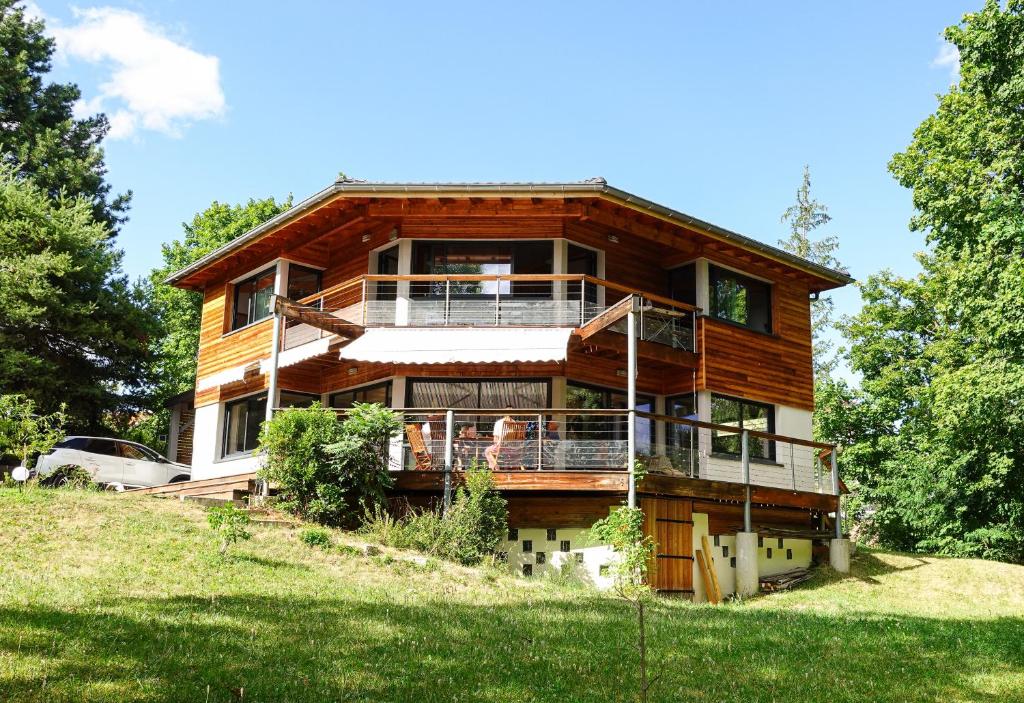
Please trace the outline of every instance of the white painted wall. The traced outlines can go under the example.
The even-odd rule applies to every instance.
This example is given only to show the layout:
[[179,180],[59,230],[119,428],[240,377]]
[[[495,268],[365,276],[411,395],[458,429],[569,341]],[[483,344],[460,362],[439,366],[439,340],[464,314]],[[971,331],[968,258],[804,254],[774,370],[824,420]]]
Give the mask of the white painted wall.
[[261,458],[249,455],[220,461],[220,441],[223,429],[223,404],[211,404],[196,408],[193,441],[192,472],[191,477],[193,481],[256,471],[259,466]]
[[[502,549],[507,555],[509,570],[521,576],[524,572],[524,565],[530,565],[533,578],[557,574],[567,564],[582,580],[602,589],[610,588],[613,579],[601,573],[615,558],[611,547],[591,541],[588,530],[581,528],[557,528],[555,532],[556,540],[548,540],[547,528],[518,528],[517,540],[505,542]],[[569,541],[569,551],[562,551],[561,541]],[[529,552],[524,551],[524,545],[527,541],[531,543]]]
[[[783,539],[781,549],[777,538],[764,537],[758,549],[758,575],[764,576],[782,573],[797,568],[809,568],[812,561],[812,541],[807,539]],[[719,535],[718,546],[714,544],[714,537],[709,536],[714,566],[723,595],[735,593],[736,569],[731,564],[731,558],[735,556],[736,540],[734,535]],[[698,549],[703,549],[701,536],[708,535],[708,515],[703,513],[693,513],[693,551],[695,558],[693,565],[694,602],[707,602],[706,589],[699,566],[696,561],[696,553]]]

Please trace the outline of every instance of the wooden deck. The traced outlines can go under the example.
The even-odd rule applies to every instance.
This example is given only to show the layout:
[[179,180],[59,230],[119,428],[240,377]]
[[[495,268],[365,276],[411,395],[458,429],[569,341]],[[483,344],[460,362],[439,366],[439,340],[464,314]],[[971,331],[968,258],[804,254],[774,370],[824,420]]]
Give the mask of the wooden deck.
[[130,490],[125,493],[140,495],[151,495],[161,497],[175,497],[186,496],[237,499],[243,494],[248,495],[255,491],[256,473],[251,472],[214,478],[165,484],[151,487]]
[[[493,473],[494,482],[499,490],[511,492],[554,492],[626,494],[628,477],[624,471],[499,471]],[[638,485],[638,494],[655,496],[685,497],[730,503],[742,503],[746,497],[744,484],[660,475],[649,475]],[[834,495],[757,486],[751,486],[751,499],[753,504],[832,512],[836,509],[837,499]],[[393,471],[394,490],[398,492],[442,492],[444,483],[444,471]],[[452,471],[452,486],[460,486],[464,481],[463,471]]]

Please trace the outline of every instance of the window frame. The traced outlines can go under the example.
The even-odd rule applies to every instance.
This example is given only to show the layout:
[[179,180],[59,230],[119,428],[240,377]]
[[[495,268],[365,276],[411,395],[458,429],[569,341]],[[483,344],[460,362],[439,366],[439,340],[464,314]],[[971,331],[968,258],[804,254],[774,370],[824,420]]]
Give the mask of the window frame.
[[[414,384],[418,382],[451,383],[477,383],[477,408],[464,408],[466,410],[481,409],[498,410],[502,408],[480,408],[479,404],[482,396],[482,384],[486,382],[525,382],[544,383],[546,387],[546,400],[544,409],[550,408],[552,397],[552,379],[548,377],[454,377],[439,376],[435,377],[407,377],[406,382],[406,388],[405,407],[412,408],[412,396]],[[453,408],[459,410],[463,408]]]
[[[323,291],[323,270],[311,266],[289,262],[288,267],[288,279],[285,288],[286,297],[293,300],[298,300],[302,298],[293,298],[291,293],[292,277],[293,273],[298,269],[302,272],[315,274],[317,282],[315,294]],[[311,293],[301,297],[306,297],[313,294]],[[320,306],[318,301],[317,306]]]
[[[327,407],[338,410],[348,409],[333,405],[335,397],[344,394],[355,394],[364,393],[375,390],[379,388],[385,388],[385,406],[391,409],[393,402],[393,380],[390,379],[348,388],[339,389],[328,394],[327,403]],[[355,400],[352,402],[368,402],[364,400]]]
[[[774,312],[775,292],[773,283],[750,275],[712,262],[708,262],[708,275],[707,280],[708,306],[707,317],[716,321],[731,325],[754,332],[771,336],[775,334],[775,316]],[[748,323],[740,322],[718,314],[717,307],[717,299],[715,293],[715,280],[721,278],[724,273],[725,277],[733,279],[749,292],[752,286],[763,287],[767,294],[767,299],[765,308],[767,319],[766,329],[761,329]]]
[[[276,288],[278,266],[276,262],[264,268],[233,283],[231,287],[232,299],[231,315],[229,321],[229,333],[234,332],[267,319],[273,315],[273,311],[269,310],[265,316],[257,318],[251,318],[255,311],[247,309],[247,321],[243,324],[237,324],[239,314],[238,305],[239,289],[246,284],[253,282],[271,272],[275,282],[270,286],[272,290]],[[254,294],[251,300],[255,300]]]
[[[228,453],[231,412],[234,407],[244,404],[263,402],[263,418],[266,414],[266,405],[269,396],[268,391],[264,390],[256,393],[228,400],[223,403],[223,425],[221,435],[220,460],[232,460],[252,455],[255,445],[250,449],[243,449],[239,451]],[[243,440],[243,447],[247,443]],[[244,427],[248,427],[247,421]]]
[[[606,394],[602,399],[603,409],[611,409],[610,395],[616,393],[628,396],[628,389],[624,389],[577,381],[566,378],[566,391],[568,396],[569,387],[575,387]],[[638,450],[651,454],[656,447],[656,426],[654,421],[648,418],[638,418],[637,421],[646,421],[649,427],[648,431],[649,439],[644,448],[638,446]],[[645,404],[650,405],[650,411],[645,411],[634,408],[640,412],[649,412],[653,415],[656,407],[656,396],[637,392],[637,406]],[[622,421],[615,422],[619,418],[614,417],[608,418],[613,432],[617,433],[624,431],[623,436],[615,439],[626,439],[628,435],[628,429]],[[585,411],[585,408],[571,408],[575,410]],[[568,398],[565,403],[568,407]],[[625,411],[629,408],[620,408]],[[569,423],[567,420],[567,432]],[[583,411],[578,414],[585,414]]]
[[[728,438],[736,437],[741,438],[746,416],[745,408],[749,406],[767,409],[767,429],[754,431],[765,431],[770,434],[775,434],[776,418],[776,408],[774,404],[757,401],[712,392],[710,396],[711,410],[711,420],[714,424],[714,404],[716,399],[737,403],[739,407],[739,416],[735,433],[727,435]],[[767,462],[774,463],[776,459],[776,442],[771,440],[763,440],[767,451],[762,454],[754,454],[754,444],[749,445],[749,459],[753,462]],[[742,458],[742,448],[734,452],[720,445],[717,430],[713,430],[711,438],[711,452],[712,456],[732,458]]]

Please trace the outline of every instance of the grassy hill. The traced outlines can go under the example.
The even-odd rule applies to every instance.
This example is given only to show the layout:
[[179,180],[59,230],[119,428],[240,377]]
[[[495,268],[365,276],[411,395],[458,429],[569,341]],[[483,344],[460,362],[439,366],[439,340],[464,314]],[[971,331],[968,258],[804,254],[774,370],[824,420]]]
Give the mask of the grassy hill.
[[[151,498],[77,492],[0,490],[0,701],[633,701],[635,665],[631,611],[618,602],[572,584],[515,578],[490,572],[308,548],[289,530],[264,528],[223,558],[199,508]],[[651,614],[651,653],[662,675],[653,692],[654,701],[1024,701],[1024,567],[970,560],[926,558],[862,551],[854,560],[852,576],[840,579],[824,571],[801,590],[717,608],[664,599]]]

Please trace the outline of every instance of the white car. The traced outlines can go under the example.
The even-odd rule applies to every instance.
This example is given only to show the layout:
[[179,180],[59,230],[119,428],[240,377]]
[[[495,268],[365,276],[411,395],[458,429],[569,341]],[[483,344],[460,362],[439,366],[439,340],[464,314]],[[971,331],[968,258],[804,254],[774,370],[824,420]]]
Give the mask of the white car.
[[35,469],[38,476],[44,479],[63,466],[79,466],[90,474],[95,482],[116,488],[129,487],[145,487],[190,480],[190,466],[170,461],[154,451],[138,443],[108,438],[72,436],[56,444],[51,451],[38,457]]

